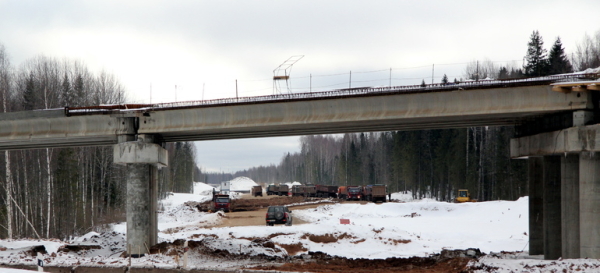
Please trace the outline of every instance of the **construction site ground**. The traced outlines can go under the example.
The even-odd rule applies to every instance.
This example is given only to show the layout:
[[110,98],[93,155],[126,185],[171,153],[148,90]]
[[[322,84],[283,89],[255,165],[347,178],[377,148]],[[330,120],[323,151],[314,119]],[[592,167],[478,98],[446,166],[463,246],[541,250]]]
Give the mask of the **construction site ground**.
[[[378,273],[395,272],[469,272],[465,265],[472,259],[476,259],[476,255],[471,257],[465,254],[466,250],[445,251],[441,254],[428,257],[395,258],[379,259],[350,259],[342,257],[337,257],[318,252],[309,252],[305,254],[291,256],[282,260],[273,259],[268,257],[238,257],[229,253],[208,253],[211,251],[203,251],[200,244],[191,243],[189,247],[209,255],[216,255],[222,258],[235,259],[265,259],[264,265],[253,268],[259,270],[267,270],[297,272],[374,272]],[[313,208],[324,205],[345,201],[334,199],[327,203],[305,204],[321,200],[316,198],[307,199],[303,197],[273,196],[254,197],[248,194],[232,201],[233,212],[228,212],[221,223],[213,227],[236,226],[265,226],[265,214],[269,205],[288,205],[291,210]],[[167,244],[161,245],[161,252],[168,251],[168,247],[174,247],[181,242],[175,242],[173,246]],[[209,203],[195,205],[201,210],[206,209]],[[295,218],[293,221],[294,225],[304,224],[302,220]],[[300,250],[288,249],[288,253],[298,252]],[[354,203],[363,203],[367,201],[350,201]]]

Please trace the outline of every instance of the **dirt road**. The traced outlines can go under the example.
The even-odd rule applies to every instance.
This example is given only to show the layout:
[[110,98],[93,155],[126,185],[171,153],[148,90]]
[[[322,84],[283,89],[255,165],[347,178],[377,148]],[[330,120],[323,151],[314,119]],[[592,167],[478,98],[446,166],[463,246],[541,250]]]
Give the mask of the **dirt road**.
[[[226,213],[226,217],[222,218],[222,222],[214,227],[248,226],[266,226],[265,218],[268,205],[258,209],[259,210],[245,211],[241,211]],[[270,196],[260,197],[253,197],[249,195],[242,195],[242,199],[253,200],[258,201],[273,200],[273,205],[278,205],[287,200],[291,201],[293,200],[289,197]],[[309,204],[311,205],[289,206],[293,217],[293,211],[299,209],[304,209],[315,208],[324,204]],[[294,216],[293,221],[292,220],[293,225],[304,224],[306,222]]]

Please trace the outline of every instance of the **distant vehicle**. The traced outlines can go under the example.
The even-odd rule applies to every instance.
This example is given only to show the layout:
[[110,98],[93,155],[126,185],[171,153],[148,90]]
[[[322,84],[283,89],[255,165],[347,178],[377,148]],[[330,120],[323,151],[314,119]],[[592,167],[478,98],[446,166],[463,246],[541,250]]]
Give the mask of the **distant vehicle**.
[[302,187],[303,195],[305,197],[316,197],[316,186],[313,184],[306,184],[306,185]]
[[376,202],[380,201],[382,202],[386,202],[387,193],[387,189],[386,185],[380,184],[376,184],[371,186],[371,201]]
[[455,200],[456,203],[473,202],[477,202],[477,199],[472,199],[468,190],[466,189],[459,189],[458,192],[458,194]]
[[213,207],[214,211],[218,211],[220,210],[228,212],[231,212],[231,203],[229,195],[225,194],[215,194],[213,197]]
[[361,200],[363,194],[362,191],[362,187],[360,186],[348,186],[347,189],[347,195],[346,200]]
[[253,197],[261,196],[262,198],[263,194],[263,190],[261,186],[259,185],[255,186],[253,186],[251,190],[251,193]]
[[277,185],[268,185],[267,188],[267,195],[277,195],[279,191],[279,186]]
[[289,194],[289,186],[284,184],[278,186],[278,191],[277,195],[282,196],[288,196]]
[[286,207],[284,206],[269,206],[266,215],[266,225],[268,226],[272,226],[275,224],[284,224],[287,226],[291,226],[292,224],[292,214],[290,210]]
[[330,197],[335,198],[337,197],[338,190],[338,186],[328,185],[316,185],[316,196],[318,197],[322,197],[326,198]]
[[364,201],[371,201],[372,199],[372,185],[366,185],[368,186],[363,186],[362,189],[363,194],[362,199]]
[[304,196],[304,186],[300,185],[293,185],[291,189],[292,196]]
[[340,199],[347,199],[348,191],[346,186],[339,186],[338,189],[337,197]]

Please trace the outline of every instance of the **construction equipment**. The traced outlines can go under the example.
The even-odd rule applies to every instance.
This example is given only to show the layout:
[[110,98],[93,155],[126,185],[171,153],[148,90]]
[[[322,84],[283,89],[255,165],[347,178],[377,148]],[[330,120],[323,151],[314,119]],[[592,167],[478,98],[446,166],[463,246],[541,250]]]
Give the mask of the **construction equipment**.
[[253,186],[251,190],[251,193],[253,197],[261,196],[262,198],[263,194],[263,190],[261,186],[259,185],[255,185],[257,186]]
[[380,184],[376,184],[371,186],[371,201],[376,202],[380,201],[382,202],[386,202],[387,193],[387,189],[386,185]]
[[217,194],[213,195],[213,211],[216,211],[221,210],[225,212],[231,212],[231,203],[230,196],[227,194]]
[[469,191],[466,189],[459,189],[458,192],[458,194],[455,200],[456,203],[473,202],[477,202],[477,199],[471,199]]
[[362,186],[348,186],[347,189],[347,196],[346,200],[361,200],[363,194],[363,190]]

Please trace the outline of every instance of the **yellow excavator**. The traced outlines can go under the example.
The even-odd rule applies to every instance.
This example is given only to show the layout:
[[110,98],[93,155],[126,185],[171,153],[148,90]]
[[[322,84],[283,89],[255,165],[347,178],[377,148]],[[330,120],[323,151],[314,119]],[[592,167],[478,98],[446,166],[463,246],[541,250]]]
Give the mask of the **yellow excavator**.
[[469,191],[466,189],[459,189],[458,192],[458,194],[455,200],[456,203],[473,202],[477,202],[477,199],[471,199]]

